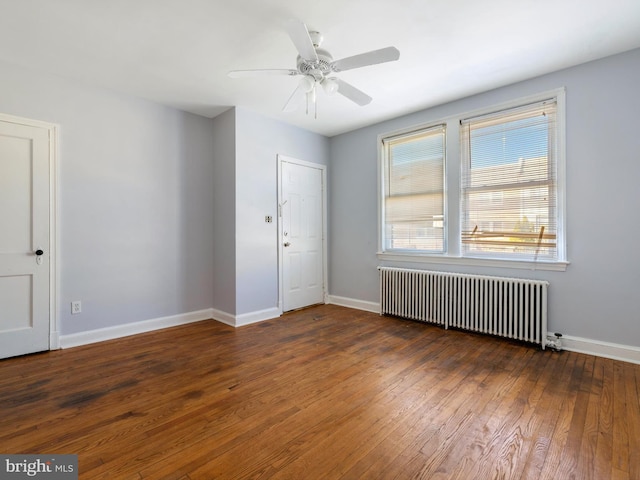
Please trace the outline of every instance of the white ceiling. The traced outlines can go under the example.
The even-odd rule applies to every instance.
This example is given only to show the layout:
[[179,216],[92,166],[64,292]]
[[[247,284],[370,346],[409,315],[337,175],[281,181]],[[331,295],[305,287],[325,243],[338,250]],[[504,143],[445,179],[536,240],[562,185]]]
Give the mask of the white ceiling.
[[[640,47],[640,0],[192,0],[0,0],[0,60],[148,99],[212,118],[232,106],[241,106],[321,134],[331,136],[400,115],[602,57]],[[298,83],[298,77],[228,78],[227,71],[236,69],[295,68],[296,50],[285,31],[285,21],[295,18],[324,34],[323,46],[337,59],[388,46],[396,46],[401,52],[399,61],[339,73],[339,77],[374,97],[372,103],[362,108],[341,96],[318,95],[318,118],[305,114],[304,108],[290,114],[280,110]]]

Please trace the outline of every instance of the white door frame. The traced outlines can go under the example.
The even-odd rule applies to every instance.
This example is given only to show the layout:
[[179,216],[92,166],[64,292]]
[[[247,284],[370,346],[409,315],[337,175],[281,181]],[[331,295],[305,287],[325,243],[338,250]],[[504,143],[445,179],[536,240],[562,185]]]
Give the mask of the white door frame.
[[50,194],[49,203],[49,243],[48,248],[50,265],[49,292],[49,350],[60,349],[58,311],[59,300],[58,295],[58,255],[57,246],[58,242],[57,225],[58,209],[57,194],[58,178],[57,174],[58,140],[59,125],[0,113],[0,120],[5,122],[46,129],[49,135],[49,190]]
[[283,289],[283,245],[284,243],[282,227],[282,164],[284,162],[306,167],[314,168],[321,171],[323,187],[322,190],[322,225],[323,285],[323,300],[326,304],[328,300],[328,275],[327,220],[327,169],[326,165],[318,164],[301,160],[283,155],[277,153],[277,194],[278,210],[277,215],[278,223],[277,227],[278,231],[278,306],[279,314],[282,315],[283,311],[283,298],[284,294]]

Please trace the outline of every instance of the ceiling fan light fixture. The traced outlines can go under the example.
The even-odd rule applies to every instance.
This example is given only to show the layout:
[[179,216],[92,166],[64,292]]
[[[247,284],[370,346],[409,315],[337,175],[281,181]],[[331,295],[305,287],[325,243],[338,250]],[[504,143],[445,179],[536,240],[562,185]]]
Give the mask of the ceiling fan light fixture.
[[311,76],[304,76],[301,80],[301,86],[303,90],[304,91],[308,93],[314,90],[315,84],[315,79]]
[[339,86],[335,78],[324,78],[321,83],[322,87],[326,94],[330,95],[335,94],[338,90]]

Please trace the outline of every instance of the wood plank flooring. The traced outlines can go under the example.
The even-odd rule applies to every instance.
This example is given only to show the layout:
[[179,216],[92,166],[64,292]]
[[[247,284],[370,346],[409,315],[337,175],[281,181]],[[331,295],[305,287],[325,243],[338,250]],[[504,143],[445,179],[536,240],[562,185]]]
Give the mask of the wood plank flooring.
[[496,339],[324,304],[236,330],[212,320],[97,344],[0,361],[0,453],[78,453],[81,479],[409,479],[640,479],[640,366],[568,352],[553,352]]

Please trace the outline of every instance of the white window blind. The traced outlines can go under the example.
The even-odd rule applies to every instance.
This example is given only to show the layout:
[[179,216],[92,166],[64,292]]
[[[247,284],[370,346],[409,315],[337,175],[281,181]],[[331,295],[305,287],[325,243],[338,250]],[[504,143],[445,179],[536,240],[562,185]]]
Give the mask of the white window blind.
[[444,168],[445,128],[443,124],[438,126],[406,134],[383,139],[384,171],[384,250],[408,250],[440,253],[444,251]]
[[558,230],[557,191],[556,118],[557,105],[555,99],[532,104],[461,121],[461,247],[463,255],[551,261],[559,260],[557,244]]

